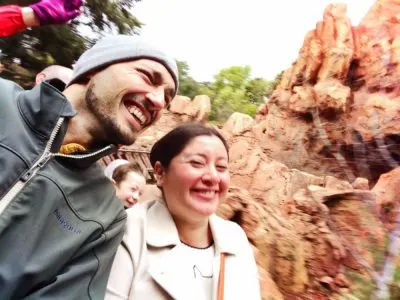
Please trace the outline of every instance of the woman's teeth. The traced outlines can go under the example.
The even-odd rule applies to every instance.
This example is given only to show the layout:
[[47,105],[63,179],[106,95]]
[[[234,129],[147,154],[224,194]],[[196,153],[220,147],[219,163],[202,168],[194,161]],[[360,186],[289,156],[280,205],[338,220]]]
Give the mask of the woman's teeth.
[[198,192],[207,196],[213,196],[215,193],[215,191],[208,190],[204,190],[202,191],[198,191]]

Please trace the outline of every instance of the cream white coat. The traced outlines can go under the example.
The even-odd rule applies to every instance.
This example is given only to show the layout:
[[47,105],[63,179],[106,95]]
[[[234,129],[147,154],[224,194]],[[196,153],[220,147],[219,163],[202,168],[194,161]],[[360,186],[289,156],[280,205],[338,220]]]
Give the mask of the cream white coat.
[[[202,292],[192,278],[183,275],[180,255],[182,247],[175,224],[163,200],[157,200],[138,204],[132,208],[127,210],[128,215],[125,235],[116,255],[109,279],[105,300],[123,299],[130,300],[162,300],[166,299],[191,300],[201,300]],[[213,296],[212,300],[217,300],[218,277],[220,266],[220,252],[226,253],[225,270],[224,300],[256,300],[261,299],[260,294],[258,273],[252,249],[243,230],[236,223],[224,220],[213,214],[210,218],[210,225],[216,249],[214,259]]]

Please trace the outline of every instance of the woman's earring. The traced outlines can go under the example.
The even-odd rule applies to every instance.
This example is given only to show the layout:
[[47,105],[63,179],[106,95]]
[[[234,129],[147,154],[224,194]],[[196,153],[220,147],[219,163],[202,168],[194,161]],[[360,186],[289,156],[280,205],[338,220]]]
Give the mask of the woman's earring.
[[161,186],[160,180],[160,176],[157,174],[156,176],[155,174],[156,186],[160,188]]

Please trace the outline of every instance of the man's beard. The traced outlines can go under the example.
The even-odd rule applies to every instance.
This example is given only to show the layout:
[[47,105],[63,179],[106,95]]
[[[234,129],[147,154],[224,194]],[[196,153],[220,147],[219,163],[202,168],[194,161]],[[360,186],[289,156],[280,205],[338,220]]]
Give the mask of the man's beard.
[[135,140],[137,135],[130,131],[124,130],[117,122],[117,118],[115,108],[115,104],[112,99],[99,99],[94,93],[94,84],[91,84],[88,88],[86,92],[85,99],[86,105],[90,112],[95,116],[98,121],[98,125],[102,128],[94,129],[92,133],[95,138],[95,144],[116,144],[129,145],[133,144]]

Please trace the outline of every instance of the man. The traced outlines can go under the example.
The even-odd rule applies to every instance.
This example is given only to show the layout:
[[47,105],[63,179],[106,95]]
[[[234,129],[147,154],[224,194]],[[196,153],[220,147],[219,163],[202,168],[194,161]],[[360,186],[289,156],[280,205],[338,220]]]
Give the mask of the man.
[[[45,80],[48,80],[46,81],[57,79],[62,82],[63,85],[57,86],[55,87],[62,89],[68,84],[71,79],[73,75],[73,73],[72,69],[63,66],[57,65],[52,65],[48,67],[47,67],[37,74],[35,78],[35,85],[39,85],[41,83]],[[59,84],[57,83],[55,82],[55,84]]]
[[178,87],[178,73],[175,61],[160,51],[136,37],[119,35],[102,39],[80,57],[75,66],[73,77],[63,93],[45,81],[28,92],[10,81],[0,79],[0,164],[2,168],[0,181],[0,299],[103,299],[108,276],[115,251],[122,237],[125,214],[121,201],[117,199],[112,184],[104,175],[101,167],[95,163],[100,157],[112,153],[118,144],[128,145],[133,143],[138,134],[152,124],[175,95]]
[[9,36],[25,29],[28,27],[49,25],[54,24],[63,24],[76,17],[80,14],[80,8],[83,3],[83,0],[43,0],[26,7],[22,7],[15,5],[0,6],[0,37]]

